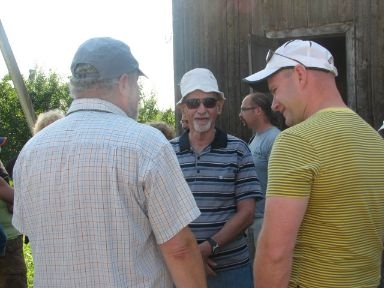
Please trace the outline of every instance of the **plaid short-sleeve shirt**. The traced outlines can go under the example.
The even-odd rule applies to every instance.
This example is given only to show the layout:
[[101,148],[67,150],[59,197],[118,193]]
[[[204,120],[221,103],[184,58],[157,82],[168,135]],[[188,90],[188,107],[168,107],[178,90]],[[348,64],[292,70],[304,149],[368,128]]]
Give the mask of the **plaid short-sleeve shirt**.
[[200,214],[189,188],[184,179],[175,155],[169,143],[159,131],[147,125],[139,124],[110,102],[94,99],[78,99],[73,102],[66,117],[55,122],[38,133],[26,144],[19,156],[14,169],[15,191],[15,201],[13,223],[20,231],[29,236],[34,258],[35,277],[34,282],[36,287],[172,287],[172,281],[161,255],[158,246],[171,238]]

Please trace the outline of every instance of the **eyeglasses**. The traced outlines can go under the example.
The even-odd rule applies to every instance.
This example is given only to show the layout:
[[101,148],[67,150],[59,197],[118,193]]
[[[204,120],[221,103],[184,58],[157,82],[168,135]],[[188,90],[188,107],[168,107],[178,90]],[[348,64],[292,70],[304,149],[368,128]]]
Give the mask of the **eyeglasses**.
[[184,102],[186,105],[188,109],[195,109],[199,108],[201,103],[203,104],[205,108],[213,108],[215,107],[218,100],[215,98],[209,97],[207,98],[200,99],[194,98],[190,99],[186,99]]
[[293,58],[277,53],[273,50],[269,49],[269,50],[266,57],[266,63],[268,63],[271,59],[274,56],[272,55],[276,55],[289,59],[298,63],[305,67],[307,66],[305,65],[301,62]]
[[254,107],[241,107],[240,110],[241,112],[245,112],[249,110],[252,110],[257,108],[257,106],[252,106]]

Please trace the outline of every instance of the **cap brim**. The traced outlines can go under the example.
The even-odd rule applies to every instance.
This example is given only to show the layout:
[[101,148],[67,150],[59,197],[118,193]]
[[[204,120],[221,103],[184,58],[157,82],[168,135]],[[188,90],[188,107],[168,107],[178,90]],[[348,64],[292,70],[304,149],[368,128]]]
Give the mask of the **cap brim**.
[[147,75],[145,74],[138,68],[138,70],[137,68],[138,74],[139,76],[143,76],[149,79]]
[[266,68],[245,78],[243,80],[244,82],[251,83],[262,81],[278,71],[279,70],[283,68],[279,67],[277,68]]
[[4,143],[5,145],[7,141],[7,137],[0,137],[0,147],[4,145]]

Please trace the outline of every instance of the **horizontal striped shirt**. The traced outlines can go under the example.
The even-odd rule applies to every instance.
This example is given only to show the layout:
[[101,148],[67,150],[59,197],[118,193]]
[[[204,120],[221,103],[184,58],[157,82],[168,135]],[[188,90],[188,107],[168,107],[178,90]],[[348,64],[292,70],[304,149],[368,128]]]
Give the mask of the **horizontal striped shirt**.
[[[236,212],[236,208],[237,202],[246,199],[261,199],[262,195],[259,184],[251,153],[245,142],[216,128],[216,134],[213,142],[200,153],[196,153],[191,149],[187,132],[181,136],[172,140],[171,143],[175,151],[185,178],[191,190],[199,208],[202,214],[194,221],[189,225],[199,243],[204,241],[218,232],[224,225]],[[240,267],[249,263],[249,254],[245,235],[241,234],[231,243],[219,249],[213,259],[217,264],[216,271]]]
[[298,234],[295,248],[290,287],[366,287],[377,287],[380,279],[380,264],[384,231],[384,142],[375,130],[349,108],[330,108],[319,111],[305,121],[282,132],[275,141],[269,163],[269,175],[267,197],[275,196],[294,197],[309,197],[308,206]]

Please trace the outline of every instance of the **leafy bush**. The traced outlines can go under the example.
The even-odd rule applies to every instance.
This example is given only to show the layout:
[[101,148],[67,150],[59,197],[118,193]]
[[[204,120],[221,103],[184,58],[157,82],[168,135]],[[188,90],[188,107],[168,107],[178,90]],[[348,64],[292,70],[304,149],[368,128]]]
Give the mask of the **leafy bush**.
[[27,274],[28,288],[32,288],[33,287],[34,271],[33,257],[32,254],[29,244],[24,244],[24,258],[26,263],[27,269]]
[[[8,145],[3,145],[1,153],[1,159],[3,163],[7,163],[11,159],[19,152],[31,136],[31,133],[12,82],[9,75],[5,75],[0,82],[0,93],[1,97],[0,106],[0,136],[4,136],[8,137]],[[47,75],[38,70],[32,70],[28,80],[25,80],[27,90],[32,102],[36,115],[51,109],[60,109],[66,112],[70,105],[73,99],[70,97],[68,81],[61,78],[60,76],[53,72]],[[163,121],[175,128],[175,115],[174,110],[170,109],[163,111],[157,107],[156,93],[152,90],[147,96],[144,92],[143,86],[139,79],[139,92],[141,101],[138,120],[139,122],[144,123],[152,121]]]

